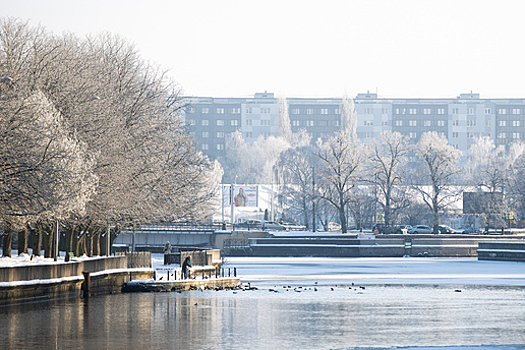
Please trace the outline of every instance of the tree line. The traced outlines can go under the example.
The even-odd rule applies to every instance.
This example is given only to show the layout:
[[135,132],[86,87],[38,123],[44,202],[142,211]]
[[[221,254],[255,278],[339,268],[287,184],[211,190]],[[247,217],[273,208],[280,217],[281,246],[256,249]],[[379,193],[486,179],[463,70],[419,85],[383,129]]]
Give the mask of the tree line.
[[13,234],[18,232],[18,253],[28,253],[27,238],[32,235],[34,254],[39,255],[42,248],[48,258],[58,222],[66,240],[66,251],[88,256],[106,254],[105,247],[99,243],[110,233],[113,239],[122,228],[149,222],[199,220],[206,218],[213,205],[212,199],[222,175],[222,167],[196,151],[194,141],[185,129],[181,114],[183,103],[180,87],[159,67],[144,61],[132,44],[121,38],[107,33],[80,38],[70,33],[56,35],[39,26],[34,27],[16,18],[0,18],[0,224],[3,228],[3,256],[10,256]]
[[226,141],[226,156],[220,161],[224,165],[226,182],[229,174],[237,174],[239,182],[272,183],[279,187],[279,217],[285,219],[296,219],[306,226],[315,228],[318,222],[326,228],[330,221],[340,222],[342,232],[347,232],[349,219],[356,223],[358,229],[367,223],[375,221],[374,214],[383,213],[385,227],[400,224],[420,224],[424,215],[430,217],[429,222],[436,234],[443,215],[452,211],[452,206],[465,189],[486,193],[489,200],[484,200],[477,215],[486,228],[503,224],[501,213],[512,210],[520,217],[525,217],[525,185],[522,181],[525,169],[525,143],[517,141],[507,148],[495,145],[489,137],[478,137],[471,146],[468,154],[464,155],[450,144],[445,136],[432,131],[424,133],[416,143],[398,132],[384,132],[377,138],[365,144],[356,135],[357,117],[352,99],[344,96],[341,108],[340,130],[324,140],[320,139],[313,142],[304,129],[295,135],[291,133],[286,108],[280,107],[279,123],[282,131],[278,136],[258,139],[254,144],[246,144],[240,132],[233,133]]

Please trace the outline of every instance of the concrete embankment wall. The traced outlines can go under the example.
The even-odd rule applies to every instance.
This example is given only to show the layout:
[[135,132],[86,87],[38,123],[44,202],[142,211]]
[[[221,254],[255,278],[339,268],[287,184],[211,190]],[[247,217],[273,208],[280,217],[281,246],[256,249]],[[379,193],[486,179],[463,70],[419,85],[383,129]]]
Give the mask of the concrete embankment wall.
[[[148,266],[128,269],[128,256],[116,256],[84,260],[37,265],[4,267],[0,267],[0,305],[22,302],[60,298],[78,297],[84,294],[82,288],[86,285],[85,276],[89,275],[89,288],[88,295],[118,293],[124,283],[131,280],[153,278],[154,270],[150,268],[151,264],[151,257],[147,263]],[[148,260],[142,256],[143,261]]]
[[493,260],[516,261],[521,261],[525,262],[525,242],[480,242],[478,250],[478,260]]
[[[260,238],[248,239],[248,244],[244,247],[234,247],[224,250],[225,255],[236,256],[282,256],[291,257],[295,256],[328,257],[402,257],[407,255],[411,256],[440,257],[477,257],[478,242],[492,239],[488,237],[478,237],[454,235],[442,235],[438,236],[426,235],[382,235],[369,239],[359,239],[342,236],[329,238],[310,236],[306,237]],[[525,237],[517,237],[511,239],[525,241]]]

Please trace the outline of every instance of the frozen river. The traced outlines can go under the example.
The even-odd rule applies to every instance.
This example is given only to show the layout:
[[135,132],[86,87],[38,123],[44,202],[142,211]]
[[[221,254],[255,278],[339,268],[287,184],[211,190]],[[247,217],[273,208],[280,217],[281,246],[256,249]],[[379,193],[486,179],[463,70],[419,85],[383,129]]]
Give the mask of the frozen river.
[[403,259],[234,258],[227,259],[226,268],[236,267],[242,280],[258,290],[128,294],[93,297],[87,301],[64,301],[0,308],[0,347],[8,349],[36,348],[41,349],[323,349],[382,348],[402,347],[426,349],[525,349],[525,264],[508,262],[480,262],[470,259]]

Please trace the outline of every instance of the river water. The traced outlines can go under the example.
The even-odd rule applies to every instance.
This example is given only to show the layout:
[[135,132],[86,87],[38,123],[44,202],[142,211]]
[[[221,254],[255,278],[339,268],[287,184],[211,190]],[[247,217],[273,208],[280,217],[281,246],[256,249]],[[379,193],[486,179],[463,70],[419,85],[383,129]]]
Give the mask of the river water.
[[[490,286],[477,284],[372,284],[355,283],[348,280],[338,284],[316,281],[323,276],[314,272],[329,272],[322,259],[313,260],[321,267],[307,269],[315,278],[305,280],[304,259],[295,260],[299,269],[294,269],[294,259],[289,259],[276,270],[276,260],[262,260],[255,261],[233,260],[229,264],[237,263],[239,275],[246,268],[252,290],[224,291],[198,291],[178,293],[137,293],[99,296],[84,300],[41,302],[0,308],[0,348],[11,349],[329,349],[415,347],[456,347],[490,349],[525,349],[525,287],[513,285]],[[430,263],[427,269],[441,271],[441,262]],[[516,269],[515,265],[500,264],[501,269]],[[330,266],[335,260],[326,260]]]

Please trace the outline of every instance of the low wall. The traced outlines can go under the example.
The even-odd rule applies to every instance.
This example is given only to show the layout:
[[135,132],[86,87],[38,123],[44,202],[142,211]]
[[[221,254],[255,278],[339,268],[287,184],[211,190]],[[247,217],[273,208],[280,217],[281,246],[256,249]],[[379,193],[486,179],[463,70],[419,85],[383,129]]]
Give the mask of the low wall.
[[65,278],[76,276],[82,276],[82,272],[95,272],[114,269],[123,269],[127,268],[127,258],[124,256],[116,256],[114,257],[104,257],[86,260],[80,260],[50,264],[4,267],[0,267],[0,282],[26,281],[35,280],[43,280]]
[[[123,283],[137,279],[148,279],[154,277],[154,270],[150,268],[140,268],[128,269],[128,256],[124,256],[104,257],[86,260],[81,260],[40,265],[5,267],[0,267],[0,305],[22,302],[61,298],[79,297],[85,284],[84,273],[89,273],[89,295],[115,293],[119,292]],[[151,258],[147,264],[151,267]]]
[[516,261],[525,261],[525,242],[479,242],[479,246],[477,250],[478,256],[478,260],[493,260]]

